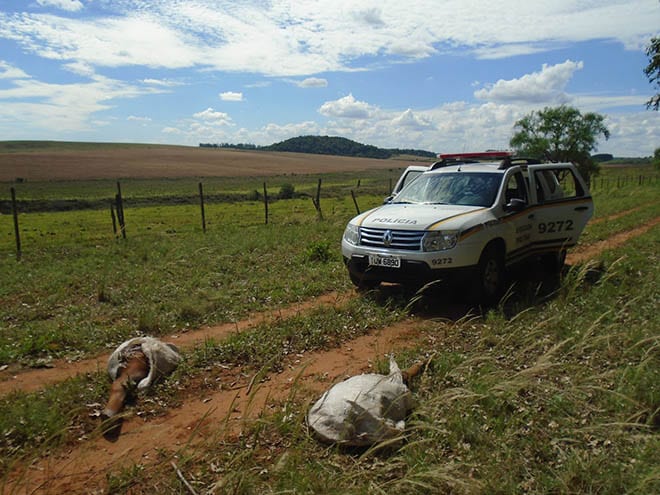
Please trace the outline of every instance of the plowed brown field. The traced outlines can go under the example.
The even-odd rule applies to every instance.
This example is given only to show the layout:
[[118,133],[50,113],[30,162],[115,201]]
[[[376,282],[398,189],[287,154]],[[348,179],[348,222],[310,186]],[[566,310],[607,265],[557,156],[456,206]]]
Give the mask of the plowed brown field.
[[309,174],[395,168],[403,167],[408,163],[404,160],[388,160],[294,153],[249,151],[187,147],[148,146],[133,148],[115,147],[76,151],[41,151],[10,153],[0,153],[0,181],[12,181],[19,177],[28,181],[47,180],[68,180],[142,178],[211,177],[220,176],[268,176],[284,174]]

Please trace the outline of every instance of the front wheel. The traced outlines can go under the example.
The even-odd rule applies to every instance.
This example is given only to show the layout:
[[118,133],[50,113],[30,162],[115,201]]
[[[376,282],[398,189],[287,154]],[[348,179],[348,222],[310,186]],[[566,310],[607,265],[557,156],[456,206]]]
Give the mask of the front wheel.
[[498,302],[503,292],[505,284],[505,272],[503,256],[498,248],[494,245],[486,248],[480,258],[478,266],[478,273],[476,282],[477,288],[477,297],[479,302],[490,305]]
[[378,280],[368,279],[364,275],[353,272],[349,270],[349,276],[351,281],[358,290],[368,290],[376,288],[380,283]]

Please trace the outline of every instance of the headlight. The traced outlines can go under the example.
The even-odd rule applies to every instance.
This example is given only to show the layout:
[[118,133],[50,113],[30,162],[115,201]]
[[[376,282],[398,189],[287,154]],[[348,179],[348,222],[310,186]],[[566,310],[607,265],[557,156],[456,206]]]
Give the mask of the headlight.
[[422,241],[422,247],[424,251],[440,251],[454,248],[458,239],[458,232],[454,231],[434,231],[426,233]]
[[353,245],[359,245],[359,227],[355,225],[349,223],[346,228],[343,236],[345,240],[349,243]]

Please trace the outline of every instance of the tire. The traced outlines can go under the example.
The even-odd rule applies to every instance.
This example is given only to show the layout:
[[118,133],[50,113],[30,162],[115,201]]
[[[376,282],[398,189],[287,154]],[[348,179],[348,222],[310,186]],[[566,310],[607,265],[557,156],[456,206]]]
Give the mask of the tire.
[[554,275],[560,274],[563,268],[565,262],[566,256],[566,250],[560,250],[558,251],[541,255],[541,259],[540,259],[542,268],[549,274]]
[[501,251],[494,245],[489,245],[483,252],[479,260],[476,284],[476,296],[479,302],[489,306],[498,303],[504,291],[506,274],[505,273],[504,260]]
[[379,286],[381,283],[377,280],[369,279],[365,279],[364,274],[359,274],[349,270],[349,277],[351,281],[358,290],[368,290],[373,289]]

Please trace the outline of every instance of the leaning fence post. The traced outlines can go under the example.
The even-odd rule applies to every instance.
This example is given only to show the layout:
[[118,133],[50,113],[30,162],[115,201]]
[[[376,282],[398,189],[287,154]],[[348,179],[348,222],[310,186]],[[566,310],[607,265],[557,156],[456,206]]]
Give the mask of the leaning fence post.
[[16,197],[15,188],[11,186],[10,191],[11,191],[12,211],[16,243],[16,257],[17,261],[21,261],[21,256],[22,254],[21,249],[20,232],[18,218],[18,211],[16,201]]
[[358,204],[353,190],[349,191],[351,192],[352,199],[358,215],[360,214],[360,210]]
[[199,187],[200,205],[201,209],[201,215],[203,232],[206,233],[206,229],[205,212],[204,203],[203,186],[201,182],[200,181],[198,185]]
[[268,210],[268,199],[266,182],[264,182],[263,185],[264,198],[265,218],[265,224],[268,224],[268,219],[269,215]]

